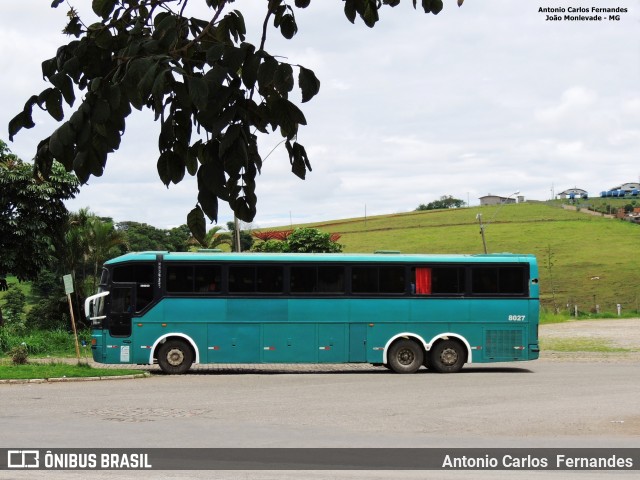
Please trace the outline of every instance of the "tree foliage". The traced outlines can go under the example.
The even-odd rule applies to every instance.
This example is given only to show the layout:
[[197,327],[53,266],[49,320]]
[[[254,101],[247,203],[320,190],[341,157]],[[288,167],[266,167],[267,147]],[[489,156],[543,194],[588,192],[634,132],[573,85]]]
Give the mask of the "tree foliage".
[[292,231],[271,232],[267,231],[262,234],[259,232],[254,233],[255,237],[263,240],[254,246],[251,250],[259,252],[280,252],[303,253],[338,253],[342,251],[342,245],[337,242],[341,235],[325,233],[315,228],[298,228]]
[[[76,9],[71,7],[64,33],[75,38],[57,50],[56,56],[42,63],[42,73],[52,86],[28,99],[23,108],[9,123],[10,140],[22,129],[34,127],[33,108],[40,107],[62,124],[38,145],[35,160],[36,171],[46,177],[53,172],[54,159],[61,162],[68,171],[73,170],[83,184],[92,176],[102,176],[109,154],[118,149],[132,109],[151,109],[159,126],[157,171],[164,185],[177,184],[188,173],[198,179],[197,205],[186,217],[191,230],[201,242],[205,235],[205,216],[217,222],[219,201],[228,202],[238,219],[250,222],[256,214],[256,178],[263,164],[258,148],[257,133],[278,132],[283,137],[293,173],[303,179],[312,168],[305,148],[298,140],[299,127],[307,123],[304,113],[289,98],[297,83],[303,104],[319,93],[320,82],[312,70],[272,55],[264,48],[271,25],[289,40],[297,33],[296,13],[310,4],[310,0],[268,0],[259,4],[266,10],[259,44],[248,43],[244,17],[240,11],[232,8],[233,0],[205,0],[211,15],[206,19],[187,16],[189,0],[92,0],[92,9],[99,20],[88,25],[81,20]],[[377,24],[382,6],[396,7],[401,0],[344,0],[344,13],[352,24],[359,16],[369,28]],[[422,0],[420,6],[426,13],[438,14],[443,8],[443,0]],[[83,95],[78,108],[65,120],[64,103],[73,108],[78,90]],[[58,7],[64,0],[53,0],[52,7]]]
[[188,242],[191,237],[188,227],[184,225],[166,230],[157,228],[148,224],[131,221],[119,222],[116,226],[117,230],[122,231],[126,237],[128,250],[137,252],[144,251],[186,251]]
[[431,202],[427,204],[422,204],[417,207],[416,211],[434,210],[439,209],[460,208],[464,206],[465,202],[462,200],[454,198],[450,196],[443,196],[438,200]]
[[11,272],[22,281],[36,278],[40,270],[48,265],[56,251],[62,248],[64,231],[68,213],[63,201],[74,197],[78,192],[78,181],[75,175],[66,172],[63,166],[56,162],[52,164],[47,180],[37,173],[34,178],[33,166],[22,161],[10,152],[5,143],[0,140],[0,274]]

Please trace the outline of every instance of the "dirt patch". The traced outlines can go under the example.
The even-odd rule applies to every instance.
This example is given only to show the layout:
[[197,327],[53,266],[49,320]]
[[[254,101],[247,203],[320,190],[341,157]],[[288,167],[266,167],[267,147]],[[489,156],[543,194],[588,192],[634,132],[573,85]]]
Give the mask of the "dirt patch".
[[[576,320],[556,324],[540,325],[539,334],[543,347],[541,353],[541,359],[578,360],[616,362],[640,362],[640,317],[630,319],[614,319]],[[586,340],[590,342],[600,342],[604,345],[613,349],[619,348],[625,350],[620,352],[604,352],[574,351],[570,352],[558,351],[544,348],[545,340],[552,344],[554,340]]]

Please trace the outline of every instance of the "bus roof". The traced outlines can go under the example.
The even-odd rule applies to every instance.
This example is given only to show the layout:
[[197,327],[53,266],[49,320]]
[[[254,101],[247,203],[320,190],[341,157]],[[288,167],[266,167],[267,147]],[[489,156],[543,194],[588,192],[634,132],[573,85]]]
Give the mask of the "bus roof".
[[200,252],[182,252],[151,251],[147,252],[132,252],[109,260],[104,264],[109,265],[126,262],[149,261],[161,260],[166,261],[183,261],[248,262],[326,262],[365,263],[409,263],[422,262],[445,263],[535,263],[535,256],[531,254],[498,253],[490,254],[405,254],[388,252],[367,254],[345,253],[338,254],[316,253],[258,253]]

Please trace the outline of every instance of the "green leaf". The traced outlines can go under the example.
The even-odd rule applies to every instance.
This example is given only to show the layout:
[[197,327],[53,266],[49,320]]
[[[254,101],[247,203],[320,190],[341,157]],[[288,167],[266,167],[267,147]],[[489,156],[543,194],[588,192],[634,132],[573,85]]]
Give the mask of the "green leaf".
[[190,211],[187,217],[187,224],[193,236],[202,244],[204,244],[206,233],[206,223],[205,219],[204,214],[200,206],[196,205],[196,207]]
[[207,190],[200,190],[198,194],[198,202],[202,209],[205,215],[213,222],[217,222],[218,210],[218,198],[214,194]]
[[227,199],[227,193],[225,188],[226,180],[223,168],[222,167],[222,163],[218,161],[211,161],[200,166],[197,176],[199,191],[206,190],[222,199]]
[[222,157],[240,137],[242,133],[241,125],[234,124],[229,126],[229,127],[223,136],[219,149],[219,155]]
[[247,89],[253,88],[257,80],[258,76],[258,72],[260,65],[260,59],[259,55],[255,54],[249,54],[245,60],[242,69],[241,75],[243,83]]
[[70,76],[74,81],[78,81],[82,72],[80,67],[81,63],[79,58],[77,56],[73,56],[63,64],[62,71]]
[[25,110],[14,117],[9,123],[9,137],[10,141],[13,141],[13,138],[23,127],[28,129],[33,128],[35,124],[32,119],[31,109],[29,107],[29,111]]
[[209,89],[206,80],[202,77],[186,77],[189,93],[190,98],[193,103],[198,109],[203,110],[207,110]]
[[286,145],[289,155],[293,173],[300,178],[304,180],[305,179],[307,170],[312,171],[311,167],[305,148],[296,142],[294,142],[292,146],[287,140]]
[[247,167],[248,163],[248,153],[246,143],[243,138],[238,138],[225,153],[220,152],[220,157],[223,162],[225,170],[228,174],[234,174]]
[[355,0],[345,0],[344,11],[345,14],[347,18],[352,24],[355,23],[356,13]]
[[50,89],[49,93],[46,99],[46,108],[48,112],[55,120],[60,121],[64,119],[64,114],[62,108],[62,96],[59,90],[55,89]]
[[92,0],[92,8],[95,14],[105,19],[109,17],[115,6],[118,0]]
[[431,0],[431,12],[435,15],[436,15],[442,11],[443,7],[443,1],[441,0]]
[[171,183],[177,184],[184,178],[185,170],[185,166],[181,158],[172,151],[169,150],[162,153],[158,161],[157,166],[158,172],[162,182],[167,186]]
[[216,64],[222,57],[224,53],[225,47],[224,43],[216,43],[206,51],[206,59],[208,64],[212,65]]
[[73,169],[78,178],[82,184],[85,184],[88,180],[90,176],[90,173],[88,165],[88,153],[85,151],[79,151],[75,157],[73,161]]
[[57,71],[57,58],[55,57],[50,59],[49,59],[42,62],[42,70],[43,76],[44,78],[48,78],[55,74]]
[[258,72],[258,83],[260,88],[263,89],[267,87],[273,83],[276,72],[278,69],[278,62],[272,56],[267,56],[259,67]]
[[72,106],[75,100],[75,96],[73,88],[73,84],[71,78],[66,74],[61,72],[53,75],[49,78],[50,82],[61,92],[65,100],[69,106]]
[[320,82],[313,71],[300,66],[298,81],[302,94],[302,103],[306,102],[313,98],[319,91],[320,87]]
[[294,85],[294,81],[293,70],[290,64],[285,63],[281,63],[278,67],[274,77],[274,82],[275,86],[279,92],[285,96],[289,92],[293,89]]
[[98,123],[100,124],[105,122],[110,118],[111,110],[108,102],[98,99],[93,106],[92,110],[91,119],[94,123]]
[[280,28],[282,35],[287,39],[292,39],[298,31],[294,16],[290,14],[287,14],[282,17]]
[[378,11],[377,9],[376,0],[365,0],[365,8],[362,17],[366,25],[371,28],[375,26],[375,24],[379,19]]
[[59,129],[53,132],[53,133],[49,139],[49,150],[53,155],[56,159],[60,159],[64,156],[65,146],[62,140]]
[[280,126],[282,135],[289,139],[291,139],[296,136],[299,124],[306,125],[306,120],[301,110],[291,102],[285,99],[279,98],[270,103],[271,122]]
[[223,58],[223,65],[227,67],[231,73],[235,73],[239,71],[244,61],[246,55],[246,51],[244,49],[230,45],[225,47],[225,50]]
[[94,142],[93,148],[91,148],[89,156],[89,163],[88,165],[89,169],[89,173],[95,176],[99,176],[103,175],[104,167],[106,164],[106,157],[107,153],[102,147],[104,145]]
[[305,8],[309,6],[310,4],[310,0],[295,0],[295,6],[299,8]]
[[151,92],[155,82],[157,73],[157,64],[154,63],[146,72],[142,77],[139,82],[137,86],[137,90],[139,94],[143,101],[147,100],[151,94]]
[[109,50],[113,42],[113,37],[109,29],[105,27],[103,27],[96,32],[94,38],[97,45],[101,48],[105,50]]

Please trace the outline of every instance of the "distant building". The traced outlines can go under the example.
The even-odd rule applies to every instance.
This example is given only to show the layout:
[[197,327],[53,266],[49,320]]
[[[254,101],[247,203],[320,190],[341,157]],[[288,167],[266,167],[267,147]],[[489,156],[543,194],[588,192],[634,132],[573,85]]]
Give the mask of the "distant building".
[[624,194],[631,194],[634,190],[639,192],[640,188],[640,183],[634,182],[630,182],[632,183],[627,183],[608,189],[611,191],[622,191],[626,193]]
[[566,190],[557,194],[556,198],[562,199],[571,198],[569,199],[578,198],[588,198],[588,191],[578,188],[572,188],[567,190]]
[[602,197],[624,197],[630,195],[637,198],[640,194],[640,183],[635,182],[631,182],[616,186],[606,191],[601,192],[600,195]]
[[[494,195],[489,194],[479,198],[481,206],[487,206],[505,204],[512,204],[516,203],[516,199],[509,197],[505,197]],[[524,197],[521,196],[517,198],[520,202],[524,201]]]

